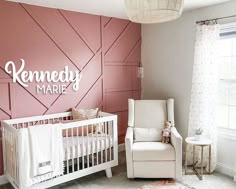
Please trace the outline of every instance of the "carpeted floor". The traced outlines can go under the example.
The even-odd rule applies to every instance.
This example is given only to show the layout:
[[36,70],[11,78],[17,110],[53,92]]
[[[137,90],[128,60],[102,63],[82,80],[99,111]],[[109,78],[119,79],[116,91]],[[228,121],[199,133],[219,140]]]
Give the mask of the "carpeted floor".
[[[109,179],[105,177],[105,171],[104,171],[88,176],[51,188],[52,189],[136,189],[140,188],[145,185],[155,182],[163,180],[164,179],[127,179],[126,174],[125,155],[124,151],[119,154],[119,166],[112,169],[113,173],[113,177]],[[201,189],[236,189],[236,184],[233,179],[227,176],[223,175],[219,173],[215,173],[211,175],[204,175],[204,180],[200,181],[195,175],[185,176],[184,174],[183,178],[182,183],[189,186],[190,188]],[[10,184],[4,186],[0,186],[0,189],[13,189]]]

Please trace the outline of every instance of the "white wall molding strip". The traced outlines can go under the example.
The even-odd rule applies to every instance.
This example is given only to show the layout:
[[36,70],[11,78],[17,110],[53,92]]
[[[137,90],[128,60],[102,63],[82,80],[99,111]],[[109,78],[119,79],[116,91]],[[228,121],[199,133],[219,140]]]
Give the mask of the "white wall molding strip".
[[235,171],[232,167],[232,166],[222,163],[218,162],[217,164],[216,171],[217,171],[223,174],[233,177],[235,177],[234,174]]

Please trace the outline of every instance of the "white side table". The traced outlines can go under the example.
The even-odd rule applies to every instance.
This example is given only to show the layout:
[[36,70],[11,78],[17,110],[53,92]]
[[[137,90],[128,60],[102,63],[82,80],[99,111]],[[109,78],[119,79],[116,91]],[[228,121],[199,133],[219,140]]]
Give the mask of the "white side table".
[[[210,174],[211,172],[211,147],[212,141],[210,139],[204,138],[203,138],[199,140],[195,140],[195,138],[193,137],[189,137],[185,139],[186,144],[185,157],[185,175],[191,174],[193,173],[188,173],[187,170],[188,165],[187,164],[187,149],[188,145],[193,145],[193,163],[192,167],[193,171],[198,177],[201,181],[203,178],[203,173],[204,175],[203,169],[203,165],[204,155],[203,151],[204,147],[208,147],[209,153],[209,170],[207,174]],[[201,163],[200,172],[197,170],[196,166],[199,160],[195,161],[195,147],[198,146],[201,148]]]

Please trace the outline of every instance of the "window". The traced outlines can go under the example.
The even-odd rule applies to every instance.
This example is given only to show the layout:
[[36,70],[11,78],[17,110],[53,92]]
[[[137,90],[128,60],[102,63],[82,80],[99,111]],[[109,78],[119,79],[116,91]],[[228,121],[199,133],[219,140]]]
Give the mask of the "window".
[[236,129],[236,23],[234,25],[223,27],[221,31],[219,44],[220,48],[220,58],[218,64],[219,72],[219,85],[218,89],[217,110],[217,126],[230,129]]

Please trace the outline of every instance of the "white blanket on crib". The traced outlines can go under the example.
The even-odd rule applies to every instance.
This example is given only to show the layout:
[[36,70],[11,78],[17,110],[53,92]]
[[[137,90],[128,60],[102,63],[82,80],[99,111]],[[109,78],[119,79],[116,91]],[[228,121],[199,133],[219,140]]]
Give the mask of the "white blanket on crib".
[[28,187],[46,180],[62,175],[64,167],[63,162],[64,157],[63,148],[61,126],[61,124],[49,124],[45,125],[40,125],[29,128],[19,129],[19,139],[18,143],[19,147],[20,173],[19,175],[21,176],[20,181],[21,187]]

